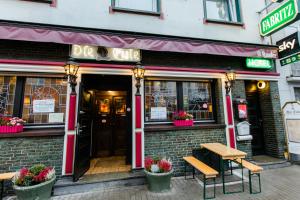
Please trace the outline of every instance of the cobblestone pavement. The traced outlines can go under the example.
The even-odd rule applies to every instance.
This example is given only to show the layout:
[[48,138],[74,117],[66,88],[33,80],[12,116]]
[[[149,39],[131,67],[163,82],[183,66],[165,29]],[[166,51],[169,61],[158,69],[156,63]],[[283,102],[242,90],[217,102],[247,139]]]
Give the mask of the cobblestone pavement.
[[[76,200],[172,200],[195,200],[202,199],[202,195],[203,189],[201,185],[199,185],[198,181],[194,179],[190,179],[186,180],[180,177],[172,179],[172,190],[166,193],[156,194],[158,193],[152,193],[147,190],[146,186],[134,186],[130,187],[114,188],[77,194],[63,196],[53,197],[52,200],[69,200],[67,199]],[[264,171],[262,174],[262,193],[253,195],[249,194],[248,182],[245,185],[245,192],[241,193],[224,195],[222,192],[222,187],[217,187],[216,200],[250,200],[254,199],[261,200],[300,200],[300,165],[294,165],[289,167]],[[237,185],[232,185],[229,189],[239,189]]]

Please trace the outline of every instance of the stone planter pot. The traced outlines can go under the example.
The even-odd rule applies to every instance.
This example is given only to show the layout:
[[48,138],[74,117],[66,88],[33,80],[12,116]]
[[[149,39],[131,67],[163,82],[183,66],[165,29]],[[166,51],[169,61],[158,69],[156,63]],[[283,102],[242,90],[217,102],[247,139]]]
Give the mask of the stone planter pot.
[[37,185],[31,186],[18,186],[14,185],[13,188],[17,196],[17,199],[20,200],[46,200],[50,199],[53,185],[54,185],[56,178],[55,176],[54,178],[48,181],[41,183]]
[[148,184],[148,189],[152,192],[162,192],[170,190],[170,187],[171,179],[173,172],[173,168],[170,172],[166,173],[152,173],[145,170],[144,171],[146,175],[146,179]]

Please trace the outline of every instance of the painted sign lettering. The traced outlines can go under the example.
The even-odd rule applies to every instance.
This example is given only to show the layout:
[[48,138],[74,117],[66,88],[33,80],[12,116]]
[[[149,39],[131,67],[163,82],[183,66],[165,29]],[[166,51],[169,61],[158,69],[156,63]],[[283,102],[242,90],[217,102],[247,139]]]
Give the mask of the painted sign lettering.
[[71,57],[79,59],[103,60],[110,61],[118,61],[133,62],[137,62],[141,60],[140,51],[141,50],[135,49],[129,49],[115,48],[101,47],[86,45],[72,45]]
[[260,24],[260,33],[262,36],[266,36],[279,30],[290,23],[291,23],[297,19],[298,15],[298,7],[297,0],[288,0],[288,1],[284,3],[279,7],[274,10],[261,19]]

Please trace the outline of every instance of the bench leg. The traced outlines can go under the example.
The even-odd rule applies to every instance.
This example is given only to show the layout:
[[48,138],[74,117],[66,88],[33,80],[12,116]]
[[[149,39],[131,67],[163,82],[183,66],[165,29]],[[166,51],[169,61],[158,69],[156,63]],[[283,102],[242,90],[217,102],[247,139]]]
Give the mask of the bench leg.
[[184,164],[185,162],[185,180],[186,178],[186,174],[187,162],[185,160]]
[[[250,194],[256,194],[261,193],[261,184],[260,173],[254,174],[252,174],[250,170],[249,171],[249,184]],[[252,176],[255,175],[259,176],[258,177],[259,185],[259,191],[255,192],[253,192],[252,183]]]
[[213,178],[213,182],[214,186],[213,191],[213,196],[209,197],[206,196],[206,184],[207,178],[204,176],[206,175],[203,176],[204,182],[203,195],[203,199],[214,199],[216,195],[216,178]]
[[1,185],[1,189],[0,200],[2,200],[4,191],[4,180],[2,180],[1,182],[0,180]]
[[195,168],[193,166],[193,180],[195,177]]

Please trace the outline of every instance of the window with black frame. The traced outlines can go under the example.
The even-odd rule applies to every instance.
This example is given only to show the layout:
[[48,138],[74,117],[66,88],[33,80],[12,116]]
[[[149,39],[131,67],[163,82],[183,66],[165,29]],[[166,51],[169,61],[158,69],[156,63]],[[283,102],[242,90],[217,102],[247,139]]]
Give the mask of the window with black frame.
[[144,12],[159,13],[160,11],[160,0],[112,0],[112,7],[115,9],[119,9],[131,11]]
[[0,76],[0,115],[18,117],[22,118],[26,121],[26,125],[46,125],[55,126],[60,124],[64,124],[65,119],[67,95],[67,83],[65,79],[53,77],[35,77],[13,76]]
[[240,23],[242,22],[241,18],[239,0],[206,0],[204,1],[205,9],[205,18],[208,20],[213,20],[227,22],[231,22]]
[[214,107],[212,93],[212,81],[177,81],[155,80],[145,80],[144,87],[145,91],[145,123],[168,123],[173,121],[173,115],[175,112],[183,110],[193,115],[195,122],[214,122]]

